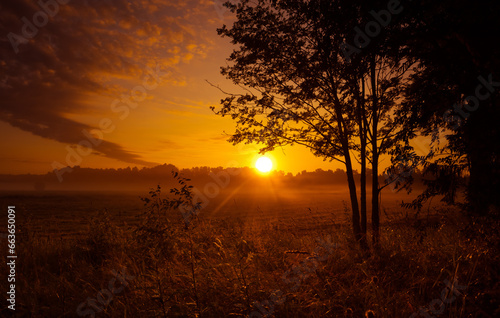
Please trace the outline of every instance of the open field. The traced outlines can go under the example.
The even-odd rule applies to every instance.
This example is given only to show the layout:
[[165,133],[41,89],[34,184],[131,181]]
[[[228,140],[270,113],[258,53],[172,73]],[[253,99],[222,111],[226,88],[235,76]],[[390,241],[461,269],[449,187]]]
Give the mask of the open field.
[[[362,253],[353,241],[343,200],[347,201],[343,194],[324,191],[282,193],[236,193],[231,196],[225,192],[213,198],[197,218],[192,219],[187,229],[178,211],[167,210],[160,212],[151,204],[144,206],[137,193],[91,193],[5,194],[1,200],[3,205],[16,205],[17,243],[18,248],[17,313],[19,317],[346,317],[362,317],[371,311],[377,317],[496,317],[499,313],[499,255],[498,224],[476,220],[472,228],[462,215],[450,209],[429,209],[430,215],[415,219],[411,213],[407,217],[397,205],[397,196],[393,195],[394,204],[385,203],[381,248],[367,255]],[[8,289],[3,279],[0,283],[2,290]],[[6,244],[2,244],[1,253],[6,254]],[[8,312],[4,304],[0,316]],[[4,263],[0,270],[8,271]]]
[[[4,206],[15,205],[19,224],[21,231],[25,222],[29,222],[30,229],[43,235],[64,236],[79,236],[87,230],[90,218],[97,217],[105,211],[116,225],[136,225],[140,223],[144,204],[140,197],[148,197],[148,191],[140,192],[92,192],[88,191],[18,192],[5,192],[0,192],[0,204]],[[331,189],[324,187],[303,190],[293,189],[278,190],[271,187],[266,191],[247,189],[234,189],[222,191],[212,198],[205,195],[196,199],[206,204],[199,215],[204,218],[218,218],[237,217],[250,223],[292,223],[306,228],[313,224],[329,225],[350,222],[350,203],[348,194],[341,189]],[[388,190],[383,193],[381,222],[400,218],[406,215],[413,215],[415,211],[402,209],[399,205],[402,200],[409,201],[412,196],[395,193]],[[433,211],[437,207],[435,203],[429,211]]]

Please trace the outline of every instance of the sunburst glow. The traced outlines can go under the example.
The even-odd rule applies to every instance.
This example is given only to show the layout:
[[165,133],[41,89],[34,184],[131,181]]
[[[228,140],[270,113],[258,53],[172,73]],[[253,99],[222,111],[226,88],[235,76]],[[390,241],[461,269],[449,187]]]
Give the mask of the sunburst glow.
[[273,164],[271,160],[267,157],[262,157],[258,158],[255,164],[255,166],[260,172],[265,173],[271,171]]

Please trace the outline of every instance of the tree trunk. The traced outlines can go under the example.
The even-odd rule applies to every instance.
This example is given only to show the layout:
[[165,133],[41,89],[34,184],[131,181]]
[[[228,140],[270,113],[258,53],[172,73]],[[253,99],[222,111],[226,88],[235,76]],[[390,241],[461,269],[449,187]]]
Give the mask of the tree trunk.
[[354,177],[352,166],[352,162],[350,156],[348,138],[342,118],[342,114],[339,108],[336,106],[337,120],[339,128],[339,133],[343,150],[345,160],[346,172],[351,203],[353,232],[355,240],[360,243],[360,247],[364,249],[368,248],[362,242],[363,236],[361,232],[360,223],[359,207],[358,202]]
[[366,238],[367,230],[367,203],[366,194],[367,196],[366,187],[366,141],[362,139],[361,144],[361,161],[360,184],[360,200],[361,208],[360,212],[361,216],[361,231]]
[[[376,156],[375,153],[373,157],[372,168],[372,232],[373,230],[372,237],[372,242],[375,247],[379,245],[380,236],[379,206],[379,199],[378,170],[378,153]],[[373,146],[375,152],[377,146],[372,144],[372,148]]]
[[379,226],[379,200],[378,193],[379,195],[378,174],[378,147],[377,143],[378,133],[378,100],[376,82],[375,55],[371,62],[371,72],[370,72],[372,92],[372,141],[371,139],[372,147],[372,240],[374,247],[378,247],[380,239]]
[[365,122],[364,97],[364,80],[362,80],[362,90],[361,95],[359,99],[359,122],[360,144],[360,162],[361,166],[360,179],[360,201],[361,207],[360,211],[361,217],[361,231],[365,238],[367,233],[367,211],[366,188],[366,134],[364,122]]
[[346,170],[348,184],[351,203],[352,213],[352,219],[354,236],[356,241],[360,242],[361,247],[364,248],[363,237],[360,226],[360,218],[358,202],[356,191],[356,187],[353,173],[352,164],[348,151],[346,156],[345,154]]
[[465,127],[464,138],[465,152],[468,158],[470,171],[469,182],[467,186],[467,191],[468,209],[471,214],[483,216],[493,213],[492,217],[499,217],[500,203],[500,167],[498,159],[498,155],[500,152],[500,131],[497,127],[497,123],[500,113],[498,106],[493,99],[483,102],[480,108],[470,115]]
[[361,167],[360,178],[360,229],[362,237],[361,244],[364,245],[366,250],[368,250],[367,233],[367,211],[366,188],[366,127],[365,122],[366,116],[364,106],[365,108],[364,99],[365,92],[364,89],[364,79],[362,78],[360,82],[361,88],[357,85],[356,94],[357,109],[358,123],[358,127],[360,142],[360,163]]

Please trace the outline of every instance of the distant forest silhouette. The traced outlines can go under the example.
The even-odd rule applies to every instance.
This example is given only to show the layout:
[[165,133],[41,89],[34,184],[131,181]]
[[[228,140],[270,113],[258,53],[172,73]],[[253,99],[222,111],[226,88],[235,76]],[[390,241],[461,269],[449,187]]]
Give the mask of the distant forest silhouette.
[[[115,169],[110,168],[104,169],[84,168],[77,166],[71,168],[72,172],[65,175],[64,182],[59,182],[55,172],[51,172],[41,175],[28,174],[18,175],[0,175],[0,190],[76,190],[117,191],[146,191],[150,188],[158,185],[169,188],[177,185],[172,176],[172,171],[178,171],[183,177],[191,179],[191,184],[196,187],[202,187],[211,182],[220,183],[229,188],[240,186],[244,184],[248,187],[257,186],[262,182],[271,182],[277,187],[299,188],[303,187],[326,186],[330,185],[347,189],[346,173],[343,169],[329,170],[317,169],[313,172],[304,170],[295,174],[278,171],[273,171],[265,176],[261,176],[252,168],[247,167],[229,168],[204,166],[180,169],[171,164],[164,164],[149,168],[143,168],[131,167]],[[412,175],[416,184],[420,184],[424,175],[417,169]],[[383,185],[386,181],[386,176],[379,176],[379,182]],[[367,168],[367,175],[371,176],[371,170]],[[354,175],[359,176],[356,170]]]

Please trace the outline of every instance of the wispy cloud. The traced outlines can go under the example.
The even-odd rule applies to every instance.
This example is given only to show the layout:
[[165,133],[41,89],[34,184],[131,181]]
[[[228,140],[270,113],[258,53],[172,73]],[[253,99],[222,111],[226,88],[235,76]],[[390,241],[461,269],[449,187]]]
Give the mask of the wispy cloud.
[[[93,98],[105,96],[117,96],[128,89],[116,84],[118,79],[130,80],[141,79],[147,68],[159,63],[164,68],[173,67],[182,62],[187,62],[195,56],[204,57],[208,44],[204,42],[204,30],[200,26],[200,18],[193,20],[192,14],[206,14],[198,2],[166,4],[161,1],[92,0],[80,1],[70,1],[64,5],[59,5],[58,12],[42,27],[36,27],[36,35],[20,43],[13,43],[12,33],[21,38],[26,21],[33,23],[34,15],[42,9],[32,0],[4,1],[0,10],[0,71],[2,75],[0,82],[0,119],[13,126],[45,138],[68,144],[75,144],[82,140],[82,130],[96,128],[77,121],[78,116],[66,116],[70,114],[84,114],[90,111]],[[95,150],[105,156],[132,163],[144,165],[152,164],[119,144],[104,140]],[[172,83],[179,81],[173,77]]]

